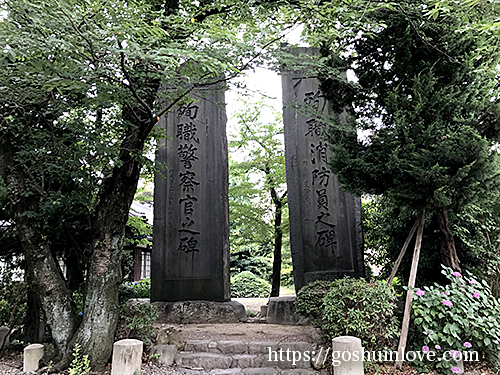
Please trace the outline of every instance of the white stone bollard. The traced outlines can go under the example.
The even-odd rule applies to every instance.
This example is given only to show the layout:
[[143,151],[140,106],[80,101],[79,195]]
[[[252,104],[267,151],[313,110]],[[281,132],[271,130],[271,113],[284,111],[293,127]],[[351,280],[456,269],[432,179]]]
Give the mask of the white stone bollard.
[[111,375],[140,375],[141,373],[143,342],[139,340],[131,339],[126,339],[115,342],[113,347],[112,366]]
[[24,348],[23,372],[36,372],[39,368],[39,360],[43,357],[44,353],[44,346],[41,344],[32,344]]
[[334,375],[364,375],[363,356],[363,351],[360,339],[352,336],[340,336],[342,337],[337,337],[332,340],[332,359],[334,365],[333,368]]

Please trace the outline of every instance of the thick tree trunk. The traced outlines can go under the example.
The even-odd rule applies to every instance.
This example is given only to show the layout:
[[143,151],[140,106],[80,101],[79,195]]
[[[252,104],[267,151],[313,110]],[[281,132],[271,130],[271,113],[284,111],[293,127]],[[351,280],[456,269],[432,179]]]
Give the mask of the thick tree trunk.
[[443,264],[451,268],[456,271],[461,271],[460,264],[456,250],[455,243],[451,226],[448,217],[447,211],[442,209],[437,211],[437,216],[439,228],[442,234],[442,239],[441,252]]
[[[119,315],[118,294],[118,288],[121,282],[121,257],[124,234],[125,233],[106,234],[105,238],[95,246],[88,271],[85,290],[84,309],[82,322],[73,341],[80,344],[83,352],[89,356],[92,367],[101,367],[105,365],[110,357]],[[68,352],[63,363],[65,368],[71,359],[71,353]]]
[[16,224],[23,247],[26,263],[26,270],[28,277],[34,283],[29,287],[33,287],[39,298],[56,348],[60,356],[64,355],[68,349],[68,345],[76,329],[77,322],[74,303],[73,303],[71,294],[60,274],[59,270],[50,250],[50,245],[45,238],[27,224],[28,219],[24,217],[16,219]]

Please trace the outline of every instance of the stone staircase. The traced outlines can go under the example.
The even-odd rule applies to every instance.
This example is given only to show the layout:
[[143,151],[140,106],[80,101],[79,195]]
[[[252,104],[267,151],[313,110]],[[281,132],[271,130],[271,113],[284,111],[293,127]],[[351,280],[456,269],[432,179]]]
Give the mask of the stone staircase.
[[249,375],[312,375],[327,374],[314,369],[321,367],[323,361],[326,361],[322,355],[322,349],[314,343],[306,342],[251,341],[237,340],[221,340],[217,341],[205,340],[187,340],[183,351],[179,352],[176,357],[177,371],[183,374],[199,374],[222,375],[230,374]]

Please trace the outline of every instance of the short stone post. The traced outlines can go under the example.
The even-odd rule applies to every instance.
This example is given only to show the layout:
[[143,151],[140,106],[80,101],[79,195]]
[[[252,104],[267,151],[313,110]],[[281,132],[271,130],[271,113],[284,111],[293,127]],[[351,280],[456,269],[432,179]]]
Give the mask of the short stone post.
[[363,358],[363,350],[360,339],[352,336],[340,336],[342,337],[337,337],[332,340],[332,358],[334,375],[364,375]]
[[39,368],[39,360],[43,357],[44,353],[44,346],[41,344],[32,344],[24,348],[23,372],[36,372]]
[[111,375],[140,375],[141,371],[143,345],[143,341],[132,339],[126,339],[115,342],[113,347],[112,366]]
[[454,351],[454,353],[451,350],[450,353],[453,353],[451,356],[456,363],[452,368],[454,367],[458,367],[460,370],[460,372],[458,373],[462,374],[464,373],[464,369],[463,352],[459,351]]

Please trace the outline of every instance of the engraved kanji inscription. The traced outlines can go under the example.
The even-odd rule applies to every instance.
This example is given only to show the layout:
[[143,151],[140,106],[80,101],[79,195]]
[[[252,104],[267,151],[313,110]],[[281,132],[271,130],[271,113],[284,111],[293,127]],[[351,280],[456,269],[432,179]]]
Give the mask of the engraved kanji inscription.
[[193,168],[192,167],[192,162],[198,159],[199,158],[195,155],[195,151],[199,149],[193,146],[193,144],[181,144],[178,148],[178,154],[180,162],[183,164],[184,168],[189,169]]
[[194,186],[201,184],[197,181],[195,181],[196,173],[188,170],[187,171],[179,173],[179,177],[180,181],[179,185],[182,186],[182,190],[185,191],[194,191]]
[[179,106],[179,107],[177,111],[179,117],[184,116],[184,115],[188,117],[193,120],[197,117],[199,106],[198,106],[194,104],[186,104]]
[[182,123],[177,125],[177,130],[176,137],[180,139],[180,140],[189,141],[193,140],[197,143],[199,143],[199,139],[196,134],[197,133],[197,129],[196,125],[192,122],[188,122],[186,123]]
[[322,96],[320,91],[319,90],[315,92],[306,92],[305,94],[304,103],[310,106],[314,109],[317,110],[319,109],[320,99]]
[[306,138],[308,136],[314,137],[315,136],[322,136],[324,133],[327,125],[316,118],[313,118],[306,121],[308,131],[305,134]]
[[316,190],[317,198],[317,208],[319,209],[323,209],[327,210],[329,209],[328,204],[328,198],[327,191],[324,187],[323,189]]
[[310,149],[311,155],[311,162],[314,164],[322,162],[325,163],[327,162],[327,143],[322,141],[320,141],[317,145],[313,143],[311,143],[311,151]]
[[184,198],[179,199],[179,203],[184,203],[183,207],[184,207],[183,213],[187,216],[187,215],[191,215],[194,211],[194,202],[198,200],[195,196],[191,196],[190,194],[186,194],[186,197]]
[[320,185],[326,187],[328,186],[331,171],[329,170],[325,167],[321,167],[321,169],[316,169],[312,171],[313,180],[312,183],[314,185]]
[[333,251],[333,245],[337,244],[335,230],[333,229],[325,229],[317,232],[318,238],[316,244],[316,246],[324,247],[326,248],[331,246]]

